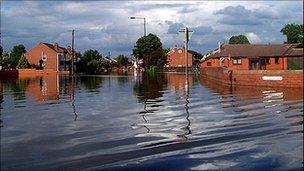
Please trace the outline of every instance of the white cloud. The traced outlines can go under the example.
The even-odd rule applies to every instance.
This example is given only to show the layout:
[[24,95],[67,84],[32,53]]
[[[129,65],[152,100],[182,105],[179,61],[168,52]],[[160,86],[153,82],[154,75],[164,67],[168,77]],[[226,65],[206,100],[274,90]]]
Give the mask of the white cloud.
[[[79,1],[75,2],[65,1],[58,3],[55,1],[15,1],[13,2],[3,1],[1,5],[1,44],[5,50],[9,50],[15,45],[21,43],[25,45],[27,49],[42,41],[53,43],[56,40],[59,44],[66,45],[70,43],[71,38],[70,29],[76,28],[76,49],[82,51],[89,49],[94,49],[99,50],[103,54],[111,51],[114,56],[120,53],[124,53],[131,54],[133,45],[138,38],[143,35],[143,21],[139,20],[130,20],[129,16],[142,16],[147,18],[148,32],[158,35],[166,48],[182,44],[182,38],[174,34],[167,34],[170,27],[166,22],[179,23],[192,29],[196,29],[196,34],[194,33],[190,41],[191,49],[201,52],[205,52],[217,46],[217,42],[222,40],[232,35],[246,34],[252,43],[281,43],[286,39],[280,32],[281,28],[286,24],[291,22],[302,23],[303,17],[303,9],[301,1],[291,2],[277,1],[220,1],[216,2],[208,1],[192,1],[188,2],[180,1],[97,1]],[[257,19],[257,25],[246,25],[246,18],[231,16],[227,16],[227,7],[233,8],[238,7],[244,11],[250,11],[254,22]],[[226,14],[215,15],[216,11],[224,10],[226,8]],[[226,24],[232,21],[240,25],[236,25]],[[225,22],[219,22],[226,18]]]
[[260,37],[254,33],[252,32],[248,33],[245,34],[245,35],[248,39],[250,43],[254,44],[261,43],[262,42]]

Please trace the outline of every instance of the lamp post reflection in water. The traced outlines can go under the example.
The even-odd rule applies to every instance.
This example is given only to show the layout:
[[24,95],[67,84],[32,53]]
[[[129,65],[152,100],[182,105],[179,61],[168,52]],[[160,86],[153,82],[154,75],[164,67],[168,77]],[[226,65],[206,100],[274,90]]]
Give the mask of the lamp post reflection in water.
[[75,99],[75,89],[74,91],[75,85],[74,86],[75,80],[74,82],[75,77],[76,76],[72,75],[72,83],[71,81],[72,85],[71,87],[72,89],[72,105],[73,111],[75,118],[74,116],[74,121],[76,121],[78,116],[76,112]]
[[187,125],[184,127],[180,129],[187,131],[183,134],[177,136],[180,137],[185,140],[188,140],[188,135],[192,134],[191,133],[190,126],[191,122],[189,118],[190,115],[189,110],[189,105],[187,104],[191,103],[189,101],[189,85],[188,74],[186,71],[185,87],[185,106],[186,118],[185,118],[187,121]]

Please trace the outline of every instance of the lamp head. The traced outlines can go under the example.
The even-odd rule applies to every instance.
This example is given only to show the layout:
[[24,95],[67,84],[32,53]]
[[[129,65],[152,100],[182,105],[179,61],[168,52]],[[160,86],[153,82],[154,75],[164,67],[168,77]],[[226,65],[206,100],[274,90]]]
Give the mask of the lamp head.
[[130,17],[130,19],[135,19],[135,17]]

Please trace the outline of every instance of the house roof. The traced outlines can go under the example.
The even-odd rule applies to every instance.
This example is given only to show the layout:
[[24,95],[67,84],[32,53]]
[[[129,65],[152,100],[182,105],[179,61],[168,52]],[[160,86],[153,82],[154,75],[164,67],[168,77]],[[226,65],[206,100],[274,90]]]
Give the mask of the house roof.
[[58,49],[56,48],[54,44],[44,43],[45,42],[41,43],[47,46],[58,53],[68,53],[69,51],[65,48],[58,45]]
[[[214,58],[230,56],[233,57],[246,57],[250,58],[267,57],[283,56],[288,57],[295,55],[300,55],[301,53],[302,52],[302,57],[303,55],[303,48],[294,48],[298,46],[298,44],[226,44],[221,46],[221,48],[220,52],[215,53],[209,56],[208,58]],[[297,49],[302,49],[302,51],[301,50],[294,50]]]
[[284,55],[288,56],[297,57],[303,57],[303,48],[291,48],[291,49],[284,54]]
[[[173,47],[175,48],[171,48],[171,50],[166,54],[169,55],[178,51],[179,50],[183,50],[184,52],[184,47]],[[190,51],[186,51],[189,53],[193,55]]]

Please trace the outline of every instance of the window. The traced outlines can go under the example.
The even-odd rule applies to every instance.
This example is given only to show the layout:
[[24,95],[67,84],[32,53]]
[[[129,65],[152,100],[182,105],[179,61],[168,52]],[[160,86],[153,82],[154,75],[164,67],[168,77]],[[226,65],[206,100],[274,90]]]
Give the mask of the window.
[[207,62],[207,66],[211,66],[211,62]]
[[269,64],[270,64],[270,58],[266,58],[266,63]]
[[42,51],[41,55],[41,59],[44,61],[46,61],[47,57],[45,53]]
[[279,64],[279,58],[277,56],[275,59],[275,64]]
[[238,65],[242,64],[242,62],[241,58],[234,58],[233,60],[233,64]]

